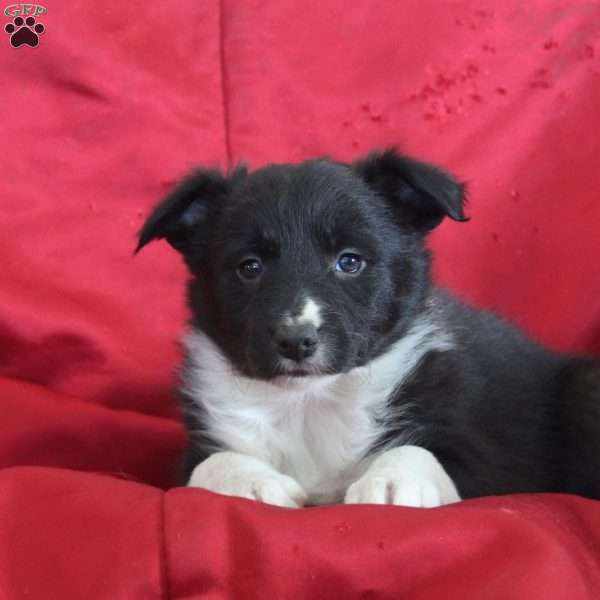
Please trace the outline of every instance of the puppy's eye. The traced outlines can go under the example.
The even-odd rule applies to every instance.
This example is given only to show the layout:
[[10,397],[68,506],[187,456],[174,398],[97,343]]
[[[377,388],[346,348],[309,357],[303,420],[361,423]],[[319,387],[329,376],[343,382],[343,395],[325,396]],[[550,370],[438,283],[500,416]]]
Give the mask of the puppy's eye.
[[237,271],[240,277],[247,280],[251,280],[257,278],[262,274],[263,266],[260,260],[256,258],[252,258],[244,261],[238,266]]
[[341,272],[348,274],[358,274],[362,269],[364,265],[363,259],[358,255],[354,253],[343,253],[338,259],[335,266],[335,270]]

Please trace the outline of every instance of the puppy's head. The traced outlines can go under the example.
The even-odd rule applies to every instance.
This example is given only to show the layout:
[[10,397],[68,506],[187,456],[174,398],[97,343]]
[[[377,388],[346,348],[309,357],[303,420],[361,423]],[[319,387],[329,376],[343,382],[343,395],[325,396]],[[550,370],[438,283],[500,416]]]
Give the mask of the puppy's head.
[[259,379],[344,372],[369,362],[402,335],[422,308],[429,284],[429,261],[423,237],[446,217],[463,222],[463,187],[444,171],[390,151],[372,154],[350,166],[323,158],[297,164],[271,165],[249,174],[243,166],[226,175],[216,170],[198,170],[187,177],[151,214],[140,233],[138,250],[154,239],[164,238],[182,255],[192,275],[189,294],[194,326],[208,334],[242,374]]

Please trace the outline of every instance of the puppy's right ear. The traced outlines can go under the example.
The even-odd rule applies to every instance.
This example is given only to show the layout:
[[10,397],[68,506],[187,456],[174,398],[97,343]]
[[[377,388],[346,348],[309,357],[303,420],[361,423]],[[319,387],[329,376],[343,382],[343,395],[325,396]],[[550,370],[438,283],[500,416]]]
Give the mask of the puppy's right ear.
[[183,254],[188,255],[197,246],[201,246],[205,240],[205,228],[213,207],[220,205],[229,191],[230,185],[230,178],[225,177],[219,170],[205,170],[201,169],[193,172],[180,182],[168,196],[158,205],[147,219],[139,234],[138,244],[135,253],[139,252],[145,245],[156,239],[166,239],[170,245]]

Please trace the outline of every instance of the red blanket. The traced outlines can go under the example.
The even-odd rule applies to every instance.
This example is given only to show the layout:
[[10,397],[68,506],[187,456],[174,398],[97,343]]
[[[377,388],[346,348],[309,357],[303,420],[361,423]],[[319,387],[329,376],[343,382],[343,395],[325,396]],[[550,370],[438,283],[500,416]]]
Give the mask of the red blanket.
[[45,28],[36,47],[10,45],[19,29],[19,5],[8,5],[3,21],[15,30],[0,41],[2,171],[0,209],[0,599],[296,598],[597,599],[600,595],[600,503],[573,497],[544,495],[489,498],[431,510],[360,506],[285,510],[190,489],[170,489],[183,437],[171,391],[179,352],[176,341],[185,319],[183,265],[166,244],[154,244],[134,259],[134,235],[152,205],[192,163],[229,165],[243,159],[253,165],[325,154],[348,160],[375,147],[398,143],[407,152],[441,163],[469,182],[471,223],[443,225],[432,239],[438,280],[477,304],[497,310],[552,347],[600,353],[600,141],[600,8],[597,4],[556,1],[452,2],[414,0],[401,2],[194,1],[65,2],[46,0],[34,19]]

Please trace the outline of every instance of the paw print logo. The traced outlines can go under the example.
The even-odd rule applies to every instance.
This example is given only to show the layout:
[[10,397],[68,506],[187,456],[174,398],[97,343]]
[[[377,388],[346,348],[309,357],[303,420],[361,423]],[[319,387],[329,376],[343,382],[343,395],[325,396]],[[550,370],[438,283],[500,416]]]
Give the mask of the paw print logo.
[[44,33],[45,29],[44,25],[40,23],[36,23],[36,19],[32,16],[27,17],[24,21],[23,17],[18,16],[13,19],[13,23],[6,24],[4,29],[6,33],[10,35],[10,43],[15,48],[25,45],[32,47],[36,47],[39,43],[39,35]]

